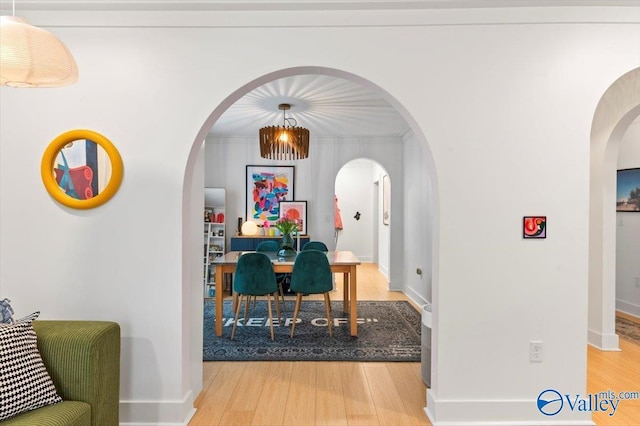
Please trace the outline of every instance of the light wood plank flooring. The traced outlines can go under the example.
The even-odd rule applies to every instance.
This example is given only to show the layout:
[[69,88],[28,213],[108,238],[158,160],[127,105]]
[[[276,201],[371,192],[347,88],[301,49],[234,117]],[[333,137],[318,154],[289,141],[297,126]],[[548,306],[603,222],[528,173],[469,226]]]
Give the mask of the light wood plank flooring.
[[[307,425],[392,426],[431,425],[423,411],[426,404],[426,388],[421,378],[420,363],[298,362],[205,362],[203,390],[196,401],[197,412],[188,426],[280,425],[303,426]],[[602,352],[592,347],[588,347],[588,392],[637,390],[640,382],[640,346],[621,340],[622,352]],[[358,282],[365,284],[359,287],[358,300],[409,300],[401,293],[387,291],[385,279],[373,264],[363,264],[358,269]],[[593,415],[598,426],[640,426],[640,401],[623,401],[615,416]],[[331,293],[332,300],[342,300],[342,283],[341,274],[336,274],[337,289]],[[287,310],[293,305],[293,298],[288,298]],[[322,300],[322,296],[308,296],[308,299]]]
[[[587,355],[588,366],[587,389],[588,393],[594,393],[605,392],[609,390],[616,392],[625,391],[631,391],[640,392],[640,346],[629,341],[621,338],[620,343],[621,352],[604,352],[588,345]],[[593,414],[593,419],[598,426],[640,426],[640,399],[621,401],[614,417],[601,412]],[[617,314],[635,322],[640,323],[639,319],[619,313]]]

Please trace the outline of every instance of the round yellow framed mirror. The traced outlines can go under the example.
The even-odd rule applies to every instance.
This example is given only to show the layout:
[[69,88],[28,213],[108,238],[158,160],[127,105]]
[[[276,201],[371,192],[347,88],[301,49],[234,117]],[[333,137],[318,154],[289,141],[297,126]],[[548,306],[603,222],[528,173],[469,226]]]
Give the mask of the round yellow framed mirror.
[[54,199],[65,206],[77,209],[88,209],[97,207],[108,201],[117,191],[122,181],[123,171],[123,165],[121,157],[114,145],[104,136],[94,131],[83,129],[67,131],[55,138],[46,149],[41,162],[41,177],[47,191]]

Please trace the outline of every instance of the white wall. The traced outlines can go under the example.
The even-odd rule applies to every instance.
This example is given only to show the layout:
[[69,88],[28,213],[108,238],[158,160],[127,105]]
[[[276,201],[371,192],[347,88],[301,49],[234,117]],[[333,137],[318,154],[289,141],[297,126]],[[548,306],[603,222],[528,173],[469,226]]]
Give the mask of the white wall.
[[[24,16],[35,24],[51,26],[73,52],[80,70],[80,82],[65,89],[0,90],[0,292],[14,301],[17,315],[42,309],[42,318],[113,319],[122,325],[122,423],[181,424],[190,416],[192,397],[200,390],[192,377],[194,359],[182,347],[189,339],[196,354],[201,339],[184,336],[202,305],[184,302],[191,288],[200,288],[200,274],[183,272],[184,214],[189,214],[191,194],[184,195],[185,176],[193,177],[200,142],[223,106],[241,95],[233,92],[263,75],[286,68],[311,65],[353,73],[381,92],[410,122],[424,152],[437,196],[433,284],[435,360],[428,410],[435,423],[538,424],[547,420],[534,407],[538,392],[551,386],[566,393],[586,393],[586,346],[589,171],[589,132],[596,104],[608,86],[622,74],[640,65],[640,41],[637,15],[624,8],[555,8],[415,11],[263,12],[30,12]],[[99,131],[113,141],[123,157],[126,175],[119,191],[111,202],[91,211],[75,211],[57,205],[45,192],[37,171],[46,144],[62,132],[79,126]],[[328,151],[302,177],[302,191],[326,206],[330,217],[333,188],[314,183],[319,173],[334,173],[351,158],[371,157],[363,146],[347,143]],[[547,214],[550,230],[546,240],[522,241],[522,215]],[[394,186],[392,204],[402,206],[404,171],[386,163],[383,144],[376,160],[388,170]],[[528,362],[528,341],[544,340],[545,362],[534,364]],[[556,424],[590,423],[590,414],[565,412],[553,419]],[[391,249],[391,262],[415,247],[404,241]],[[217,146],[219,162],[231,157],[243,147]],[[228,178],[244,180],[243,169]],[[326,231],[312,228],[310,233],[323,237]],[[226,186],[224,182],[206,181],[207,186]],[[401,213],[396,225],[404,236]],[[200,272],[200,261],[190,266]]]
[[[616,309],[636,316],[640,317],[640,214],[633,213],[617,212],[616,217],[617,224],[616,231]],[[640,168],[640,120],[635,120],[629,127],[622,139],[618,156],[618,169]]]
[[[202,274],[202,212],[205,205],[205,199],[203,191],[204,181],[204,142],[194,144],[197,155],[194,160],[193,173],[185,177],[185,184],[186,192],[183,198],[183,247],[188,248],[183,251],[183,264],[189,265],[182,270],[183,299],[181,309],[183,317],[189,319],[182,322],[182,340],[181,344],[182,354],[182,387],[181,392],[182,400],[172,417],[176,420],[188,417],[195,411],[191,408],[203,384],[202,346],[192,343],[202,341],[203,327],[203,306],[201,302],[203,293]],[[157,422],[163,421],[166,417],[160,413],[155,402],[146,407],[137,403],[128,404],[123,402],[122,407],[127,408],[129,412],[121,414],[121,420],[132,423],[138,419],[143,422],[150,422],[152,418]]]
[[[435,215],[433,201],[433,185],[426,160],[421,147],[414,134],[410,133],[405,137],[404,150],[404,192],[403,196],[405,229],[403,239],[411,249],[404,252],[404,272],[405,284],[403,289],[406,294],[419,304],[432,301],[432,295],[433,227]],[[416,273],[419,268],[423,274]]]
[[[374,176],[374,164],[368,160],[355,160],[348,163],[340,169],[335,180],[335,193],[338,199],[344,229],[340,233],[336,249],[353,251],[362,261],[372,262],[374,258],[374,249],[377,249],[377,243],[374,239],[375,234],[374,230],[377,207],[374,203],[376,190]],[[357,220],[356,213],[360,213]]]

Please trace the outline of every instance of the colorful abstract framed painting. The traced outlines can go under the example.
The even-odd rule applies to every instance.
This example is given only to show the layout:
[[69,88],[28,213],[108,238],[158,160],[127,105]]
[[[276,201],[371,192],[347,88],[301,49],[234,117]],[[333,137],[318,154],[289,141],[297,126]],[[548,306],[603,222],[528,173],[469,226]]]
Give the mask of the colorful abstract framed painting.
[[616,212],[640,212],[640,168],[633,168],[629,169],[617,170]]
[[281,201],[294,200],[294,178],[295,166],[270,166],[246,165],[246,221],[250,220],[260,224],[268,223],[273,225],[279,219],[280,215],[279,205]]
[[280,217],[294,220],[298,221],[298,229],[300,235],[307,235],[307,201],[280,201]]
[[547,232],[547,220],[546,216],[523,216],[523,238],[528,239],[542,239],[546,238]]

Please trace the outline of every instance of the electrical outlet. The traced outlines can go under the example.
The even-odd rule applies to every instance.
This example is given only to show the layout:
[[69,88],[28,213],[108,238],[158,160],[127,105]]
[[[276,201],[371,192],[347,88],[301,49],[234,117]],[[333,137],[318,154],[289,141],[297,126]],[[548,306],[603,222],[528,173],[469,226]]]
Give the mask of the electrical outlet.
[[543,342],[541,341],[530,341],[529,350],[529,358],[530,362],[542,362],[543,360]]

